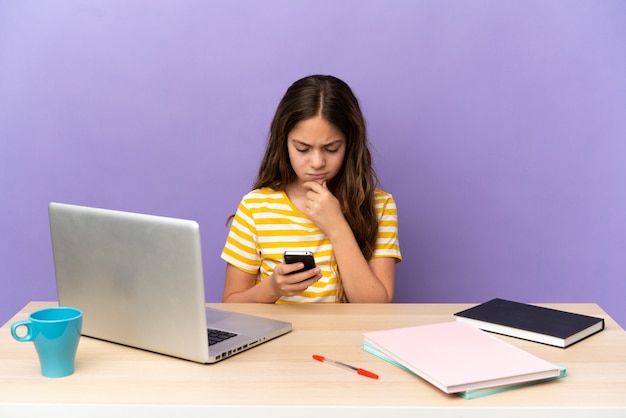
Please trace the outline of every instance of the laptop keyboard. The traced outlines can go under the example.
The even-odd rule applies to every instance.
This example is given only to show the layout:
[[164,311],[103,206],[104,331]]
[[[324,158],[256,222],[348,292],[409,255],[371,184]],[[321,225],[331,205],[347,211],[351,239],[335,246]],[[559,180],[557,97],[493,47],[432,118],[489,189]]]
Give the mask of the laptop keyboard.
[[236,333],[229,332],[221,330],[215,329],[209,329],[211,328],[207,329],[208,332],[209,346],[213,345],[220,342],[224,341],[237,335]]

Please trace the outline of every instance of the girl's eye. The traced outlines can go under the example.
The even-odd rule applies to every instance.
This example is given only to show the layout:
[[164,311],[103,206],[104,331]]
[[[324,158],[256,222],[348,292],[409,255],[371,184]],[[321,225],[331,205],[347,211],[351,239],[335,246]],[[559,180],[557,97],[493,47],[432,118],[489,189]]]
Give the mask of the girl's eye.
[[339,151],[340,147],[334,147],[332,148],[327,148],[326,151],[330,153],[335,153]]
[[304,153],[308,151],[310,149],[308,148],[296,148],[297,151],[301,153]]

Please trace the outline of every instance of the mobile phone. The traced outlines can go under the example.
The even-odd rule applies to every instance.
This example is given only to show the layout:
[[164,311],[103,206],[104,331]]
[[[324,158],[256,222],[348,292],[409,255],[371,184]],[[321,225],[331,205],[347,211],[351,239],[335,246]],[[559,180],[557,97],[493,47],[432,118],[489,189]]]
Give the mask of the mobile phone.
[[304,263],[304,267],[301,269],[291,273],[293,274],[309,270],[315,268],[316,266],[313,253],[310,251],[284,251],[284,259],[285,263],[290,264],[300,262]]

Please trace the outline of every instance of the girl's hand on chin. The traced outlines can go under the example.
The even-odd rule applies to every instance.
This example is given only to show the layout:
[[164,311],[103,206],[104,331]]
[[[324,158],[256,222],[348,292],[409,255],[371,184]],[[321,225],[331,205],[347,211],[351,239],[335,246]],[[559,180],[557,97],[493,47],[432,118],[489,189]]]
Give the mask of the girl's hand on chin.
[[319,228],[326,233],[335,225],[342,221],[345,221],[339,202],[327,187],[326,182],[320,184],[316,182],[310,181],[303,184],[309,190],[306,194],[305,204],[306,206],[306,213]]

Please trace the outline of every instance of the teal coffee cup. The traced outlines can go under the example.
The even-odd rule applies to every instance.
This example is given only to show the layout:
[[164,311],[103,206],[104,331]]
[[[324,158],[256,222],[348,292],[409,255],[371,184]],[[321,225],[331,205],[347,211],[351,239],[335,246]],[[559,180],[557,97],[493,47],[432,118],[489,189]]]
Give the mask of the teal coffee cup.
[[[71,375],[74,371],[75,359],[82,328],[83,313],[78,309],[69,307],[53,307],[41,309],[31,313],[28,320],[15,322],[11,326],[11,333],[16,340],[22,342],[33,342],[35,346],[39,359],[43,376],[55,378]],[[27,329],[25,335],[17,335],[20,327]]]

